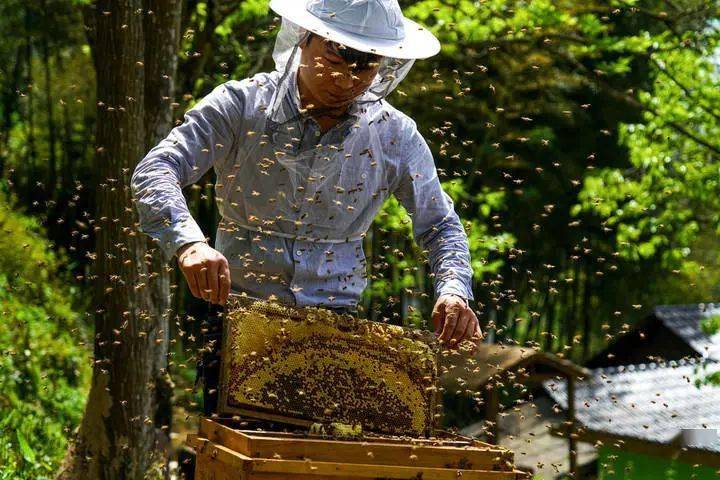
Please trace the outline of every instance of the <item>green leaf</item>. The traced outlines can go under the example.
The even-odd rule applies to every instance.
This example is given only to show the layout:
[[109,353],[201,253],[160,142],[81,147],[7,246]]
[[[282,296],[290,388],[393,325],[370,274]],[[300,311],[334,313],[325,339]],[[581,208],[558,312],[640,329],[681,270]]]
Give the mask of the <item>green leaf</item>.
[[35,453],[28,443],[25,437],[20,430],[16,430],[16,434],[18,445],[23,456],[25,460],[31,463],[35,463]]
[[720,315],[714,315],[705,319],[701,323],[701,330],[708,335],[713,335],[720,332]]

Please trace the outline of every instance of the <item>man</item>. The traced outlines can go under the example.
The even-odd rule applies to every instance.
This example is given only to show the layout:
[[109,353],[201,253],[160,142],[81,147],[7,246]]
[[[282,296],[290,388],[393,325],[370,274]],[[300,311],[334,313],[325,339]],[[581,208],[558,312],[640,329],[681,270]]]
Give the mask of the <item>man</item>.
[[[414,60],[437,54],[440,45],[431,33],[403,16],[396,0],[309,0],[306,5],[296,0],[272,0],[270,7],[283,18],[274,49],[275,71],[219,85],[186,114],[184,123],[177,127],[138,164],[131,181],[143,231],[159,241],[166,258],[176,255],[192,294],[222,308],[230,292],[301,306],[320,306],[353,313],[367,283],[362,239],[387,196],[394,194],[412,216],[415,240],[427,251],[437,300],[431,317],[440,339],[451,345],[480,336],[478,321],[468,302],[473,299],[469,248],[466,235],[448,195],[442,190],[430,150],[413,121],[384,100],[408,72]],[[197,181],[212,166],[217,174],[215,189],[221,218],[214,249],[210,246],[189,212],[180,188]]]

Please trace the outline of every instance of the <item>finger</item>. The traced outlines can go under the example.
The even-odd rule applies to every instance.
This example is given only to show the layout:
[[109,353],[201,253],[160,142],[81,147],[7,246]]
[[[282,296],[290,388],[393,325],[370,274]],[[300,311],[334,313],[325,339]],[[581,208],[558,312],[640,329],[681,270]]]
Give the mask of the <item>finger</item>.
[[435,328],[434,332],[436,336],[440,334],[443,322],[444,312],[444,303],[439,302],[435,304],[432,314],[432,321]]
[[209,298],[212,303],[219,303],[220,289],[219,277],[220,271],[220,266],[218,262],[215,261],[210,263],[207,273],[208,283],[208,288],[210,291]]
[[467,325],[470,319],[466,309],[460,307],[458,316],[458,320],[455,328],[451,336],[451,342],[456,346],[461,342],[464,336]]
[[192,269],[186,268],[181,266],[181,270],[185,278],[192,295],[197,298],[201,298],[196,277]]
[[446,304],[444,308],[445,312],[444,319],[444,325],[440,339],[441,338],[445,342],[449,341],[453,334],[458,321],[460,307],[457,303],[452,303],[449,305]]
[[459,342],[466,341],[471,341],[471,338],[477,327],[477,319],[471,313],[466,310],[466,314],[468,319],[466,325],[465,329],[461,338],[460,338]]
[[205,277],[203,272],[198,270],[192,273],[195,280],[196,289],[198,294],[196,298],[203,299],[205,295],[204,291],[204,281]]
[[221,270],[220,281],[220,303],[225,304],[228,298],[231,286],[231,277],[229,268],[227,262],[224,262]]
[[200,291],[202,299],[207,300],[209,299],[208,284],[207,276],[208,266],[203,266],[196,272],[196,276],[198,280],[198,287]]
[[478,321],[475,326],[475,330],[473,333],[472,338],[475,342],[476,343],[481,343],[483,339],[482,335],[482,331],[479,325]]
[[473,346],[471,351],[471,355],[475,355],[477,353],[479,346],[482,342],[482,332],[479,325],[479,321],[476,325],[476,326],[475,330],[473,334]]

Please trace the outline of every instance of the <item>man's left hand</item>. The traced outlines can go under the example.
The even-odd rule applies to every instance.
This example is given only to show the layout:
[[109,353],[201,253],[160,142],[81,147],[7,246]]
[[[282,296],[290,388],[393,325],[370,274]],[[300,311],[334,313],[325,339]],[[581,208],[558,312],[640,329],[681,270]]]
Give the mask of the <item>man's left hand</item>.
[[443,294],[438,298],[432,313],[432,318],[435,328],[435,333],[444,344],[448,344],[451,348],[456,348],[459,343],[465,340],[469,340],[473,342],[473,353],[482,339],[482,334],[477,317],[474,312],[466,303],[465,299],[457,295],[451,294]]

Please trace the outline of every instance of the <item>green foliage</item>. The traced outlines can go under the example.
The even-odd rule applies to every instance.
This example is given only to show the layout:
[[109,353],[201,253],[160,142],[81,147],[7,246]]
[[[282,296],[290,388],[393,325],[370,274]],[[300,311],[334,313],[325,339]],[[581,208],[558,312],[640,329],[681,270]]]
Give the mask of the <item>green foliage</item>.
[[700,462],[696,463],[673,456],[658,455],[651,452],[639,453],[628,448],[620,449],[614,445],[610,446],[602,446],[598,448],[598,480],[683,480],[687,479],[700,480],[713,480],[718,477],[715,469]]
[[0,324],[0,456],[0,478],[25,479],[51,478],[64,454],[67,441],[81,417],[89,378],[89,350],[78,343],[83,337],[85,330],[71,303],[78,293],[75,288],[69,286],[60,269],[66,259],[50,248],[37,221],[12,211],[4,193],[0,199],[0,311],[3,320]]
[[607,224],[617,226],[617,246],[622,255],[631,260],[655,258],[668,268],[691,269],[686,260],[704,224],[719,225],[720,219],[717,158],[720,152],[707,147],[718,137],[718,115],[711,106],[717,103],[720,78],[711,57],[719,35],[713,31],[706,37],[709,45],[701,49],[665,50],[651,55],[659,71],[652,90],[639,96],[645,106],[644,123],[624,125],[619,139],[628,146],[632,167],[628,169],[601,169],[587,178],[578,206],[596,213],[607,220]]
[[[411,219],[406,210],[393,196],[384,203],[374,222],[373,229],[374,234],[383,234],[399,240],[404,247],[397,247],[384,253],[380,270],[381,274],[375,273],[364,294],[365,300],[368,304],[373,298],[391,298],[398,292],[425,292],[431,283],[420,259],[425,258],[425,253],[413,242],[414,236]],[[474,277],[480,280],[493,273],[497,272],[502,265],[502,261],[493,256],[505,253],[513,246],[514,240],[511,234],[503,232],[496,234],[491,234],[485,221],[492,211],[503,210],[504,194],[484,189],[472,195],[466,191],[463,183],[457,180],[443,182],[443,188],[456,205],[465,207],[471,201],[479,211],[463,222],[469,242]],[[409,310],[404,323],[418,327],[425,327],[428,315],[423,307]]]
[[392,99],[430,131],[429,139],[440,165],[469,192],[484,191],[504,193],[503,208],[489,211],[472,198],[459,210],[467,222],[477,221],[510,237],[513,243],[500,255],[483,257],[499,275],[497,292],[492,282],[479,281],[476,285],[500,316],[498,324],[517,341],[542,340],[545,348],[574,347],[574,336],[586,311],[591,311],[589,321],[583,319],[583,354],[603,345],[598,326],[635,304],[706,301],[716,292],[714,281],[700,281],[717,275],[718,256],[709,254],[712,242],[705,233],[720,224],[717,189],[717,72],[716,59],[718,4],[693,0],[679,5],[661,1],[640,0],[636,2],[512,1],[423,0],[412,4],[406,11],[431,27],[443,44],[442,54],[431,62],[419,62],[411,73],[416,94]]
[[[185,64],[180,66],[179,73],[190,72],[178,84],[193,93],[209,92],[216,84],[232,79],[238,79],[250,76],[266,68],[271,68],[270,58],[276,26],[271,20],[268,0],[251,0],[236,3],[208,2],[196,2],[194,10],[189,13],[189,24],[183,37],[180,59]],[[197,55],[198,51],[210,52],[203,55]],[[214,59],[208,56],[213,55]]]
[[701,329],[705,334],[709,335],[713,335],[720,332],[720,315],[714,315],[703,320],[701,324]]

